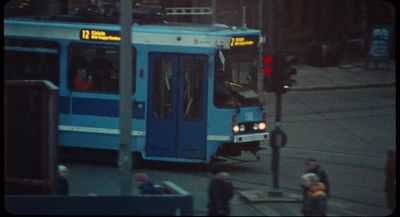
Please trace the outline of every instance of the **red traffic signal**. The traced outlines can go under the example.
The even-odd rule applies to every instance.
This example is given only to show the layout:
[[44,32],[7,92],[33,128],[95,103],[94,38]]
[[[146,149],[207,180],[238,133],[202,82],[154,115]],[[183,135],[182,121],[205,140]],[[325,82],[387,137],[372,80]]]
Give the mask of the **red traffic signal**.
[[265,54],[263,58],[264,67],[263,68],[264,75],[266,78],[270,78],[272,74],[272,64],[271,66],[272,60],[272,55],[268,54]]

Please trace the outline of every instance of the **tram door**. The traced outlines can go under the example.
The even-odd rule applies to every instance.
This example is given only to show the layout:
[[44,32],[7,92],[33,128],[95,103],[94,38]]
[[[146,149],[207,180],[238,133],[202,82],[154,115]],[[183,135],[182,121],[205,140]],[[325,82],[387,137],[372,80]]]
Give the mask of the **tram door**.
[[206,134],[207,124],[206,120],[207,96],[207,56],[173,54],[151,53],[149,60],[149,91],[146,139],[146,156],[159,157],[170,157],[196,159],[205,159],[206,155]]

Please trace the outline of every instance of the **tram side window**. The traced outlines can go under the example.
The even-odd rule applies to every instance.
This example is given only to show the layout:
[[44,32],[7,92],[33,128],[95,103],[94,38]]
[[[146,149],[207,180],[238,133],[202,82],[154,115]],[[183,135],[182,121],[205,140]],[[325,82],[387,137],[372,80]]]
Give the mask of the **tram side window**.
[[[69,52],[68,57],[69,85],[71,89],[78,91],[94,92],[115,93],[119,93],[119,51],[118,46],[97,45],[81,44],[72,44],[69,48]],[[135,84],[135,51],[133,48],[133,84]],[[133,85],[133,91],[135,88]]]
[[58,43],[54,42],[34,40],[26,40],[4,39],[4,80],[48,80],[57,86],[59,85],[59,47]]
[[173,82],[172,78],[173,74],[172,75],[173,71],[172,58],[161,57],[156,59],[155,60],[155,78],[153,79],[154,95],[154,110],[155,116],[161,119],[168,119],[172,117],[172,94]]
[[185,79],[184,87],[184,110],[183,108],[184,116],[185,120],[197,120],[201,119],[201,114],[203,102],[202,103],[203,99],[202,95],[204,91],[203,86],[203,66],[201,62],[197,60],[189,60],[184,63],[184,81]]

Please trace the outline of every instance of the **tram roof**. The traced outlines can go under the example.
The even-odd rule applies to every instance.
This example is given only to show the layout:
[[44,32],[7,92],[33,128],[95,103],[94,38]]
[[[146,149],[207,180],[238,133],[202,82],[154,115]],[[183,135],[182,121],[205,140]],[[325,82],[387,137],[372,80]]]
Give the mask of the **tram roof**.
[[[168,22],[164,24],[139,24],[135,23],[132,27],[133,31],[153,33],[173,33],[180,34],[185,33],[192,34],[194,33],[199,34],[220,35],[233,34],[250,35],[259,34],[261,31],[254,29],[243,29],[239,27],[229,26],[222,24],[217,24],[213,25],[185,23]],[[115,24],[93,23],[66,22],[49,20],[37,20],[25,18],[8,18],[4,20],[4,23],[14,24],[31,25],[45,25],[51,27],[77,28],[86,27],[101,28],[111,30],[120,30],[120,26]]]
[[[173,36],[175,41],[177,36],[185,37],[185,40],[198,41],[194,46],[199,46],[199,44],[203,44],[203,47],[215,47],[217,42],[229,47],[229,41],[232,36],[240,36],[259,35],[261,31],[254,29],[243,29],[236,27],[231,27],[224,25],[205,25],[182,23],[141,24],[135,23],[132,27],[134,44],[135,43],[141,44],[142,42],[146,37],[153,38],[160,36],[164,38],[164,44],[169,36]],[[36,20],[25,18],[8,18],[4,20],[4,35],[9,35],[22,34],[21,36],[43,37],[64,39],[79,40],[79,35],[76,34],[76,30],[87,29],[93,30],[116,31],[120,31],[120,26],[115,24],[91,23],[68,22],[48,20]],[[26,31],[15,29],[20,25],[26,26]],[[154,43],[147,40],[147,44]],[[51,30],[58,32],[58,34],[54,33]],[[181,44],[183,45],[190,46],[189,44]],[[199,43],[200,42],[207,42],[208,39],[208,43]]]

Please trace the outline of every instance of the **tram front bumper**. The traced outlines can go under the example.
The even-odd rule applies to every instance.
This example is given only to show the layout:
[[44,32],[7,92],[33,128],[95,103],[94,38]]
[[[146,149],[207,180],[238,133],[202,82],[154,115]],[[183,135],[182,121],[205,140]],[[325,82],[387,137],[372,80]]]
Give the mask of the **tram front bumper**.
[[233,136],[233,142],[236,143],[251,142],[256,141],[260,141],[267,140],[269,137],[269,133],[267,132],[263,132],[265,133],[249,134],[237,135]]

